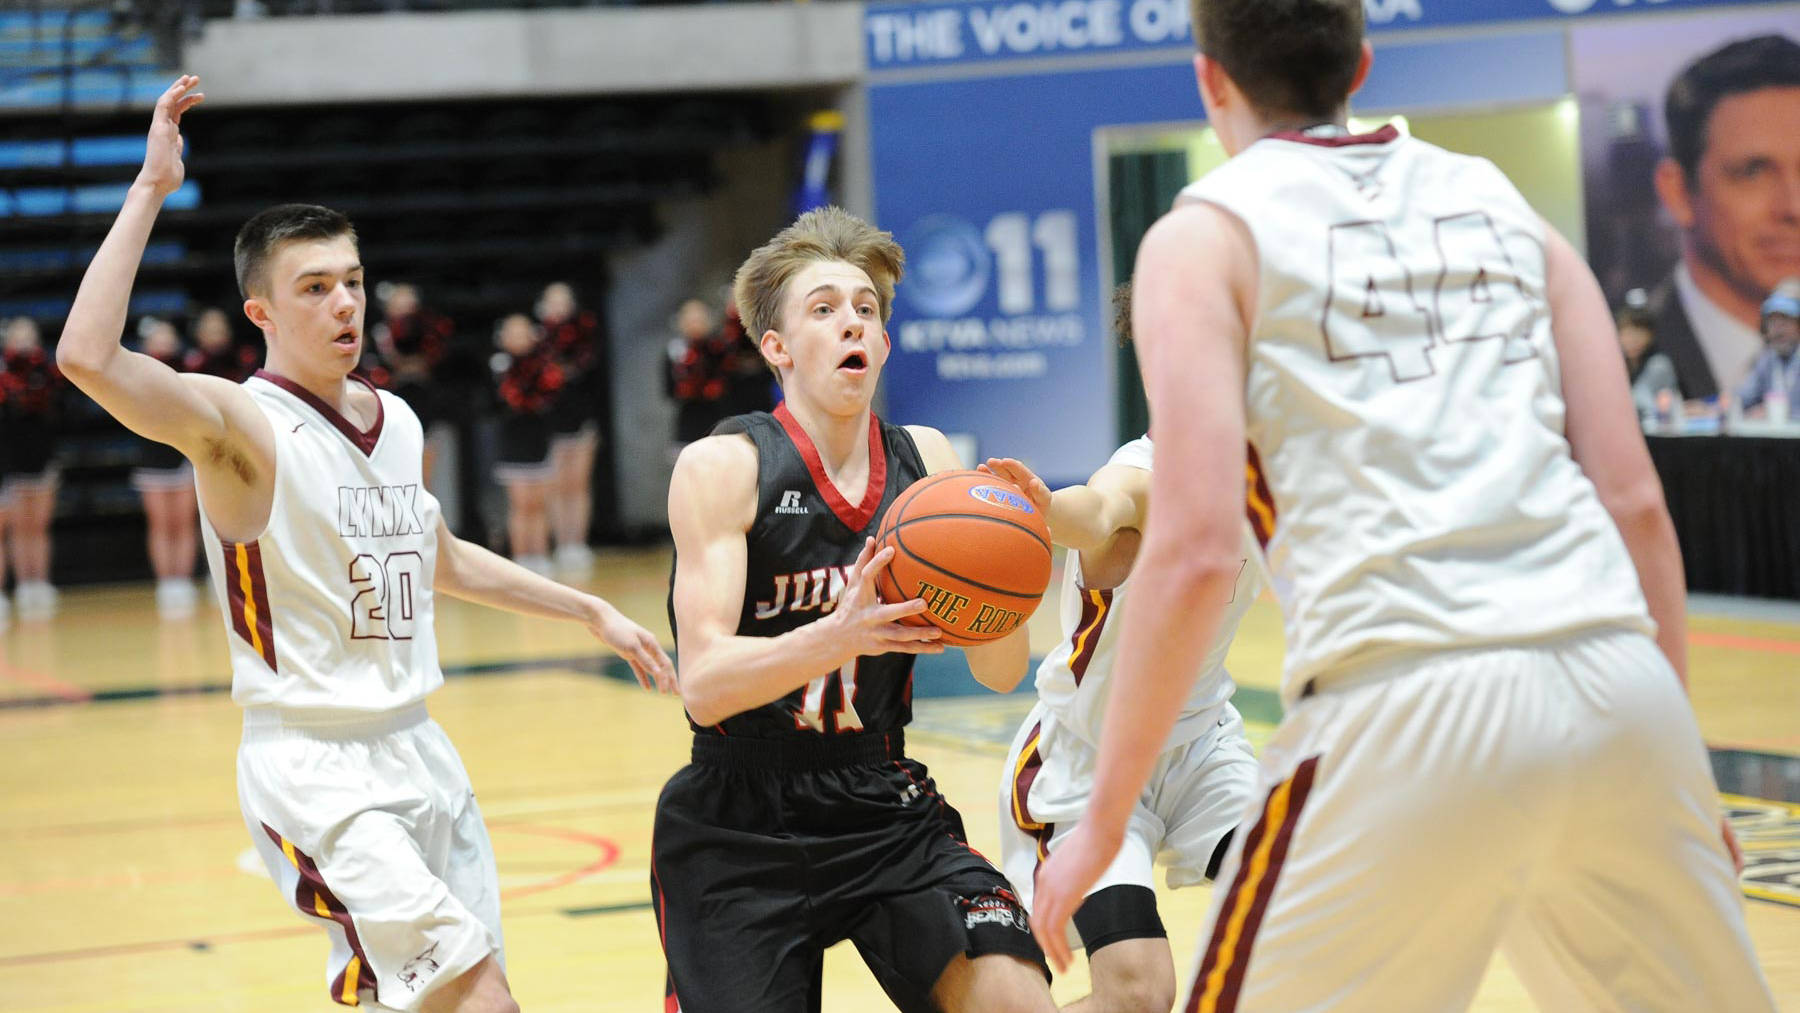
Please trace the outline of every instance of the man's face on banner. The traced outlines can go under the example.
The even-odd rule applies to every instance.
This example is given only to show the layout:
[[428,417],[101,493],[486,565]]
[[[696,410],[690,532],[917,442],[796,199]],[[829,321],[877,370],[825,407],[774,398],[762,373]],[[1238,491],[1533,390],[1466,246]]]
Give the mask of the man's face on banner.
[[1758,303],[1785,277],[1800,275],[1800,88],[1779,87],[1738,94],[1719,101],[1708,122],[1706,142],[1695,179],[1690,180],[1672,161],[1664,165],[1659,189],[1674,220],[1686,231],[1691,270],[1715,274],[1745,300]]

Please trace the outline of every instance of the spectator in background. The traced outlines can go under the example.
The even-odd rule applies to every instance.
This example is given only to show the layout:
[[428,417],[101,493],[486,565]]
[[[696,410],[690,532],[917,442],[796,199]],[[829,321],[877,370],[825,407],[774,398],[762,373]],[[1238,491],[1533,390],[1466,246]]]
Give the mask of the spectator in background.
[[259,368],[260,358],[255,348],[237,342],[228,316],[218,308],[206,308],[195,317],[192,332],[194,347],[188,351],[183,367],[184,371],[219,377],[234,383],[243,383]]
[[1779,34],[1733,42],[1693,62],[1671,84],[1664,107],[1671,151],[1657,168],[1656,187],[1661,201],[1682,232],[1683,259],[1650,300],[1658,341],[1673,363],[1686,397],[1706,400],[1740,385],[1763,345],[1757,331],[1760,302],[1785,277],[1800,274],[1800,44]]
[[1648,309],[1646,294],[1641,290],[1632,290],[1626,297],[1626,306],[1616,314],[1615,319],[1619,343],[1626,362],[1633,397],[1641,422],[1648,423],[1657,417],[1659,398],[1665,390],[1669,392],[1667,403],[1673,406],[1682,403],[1681,391],[1673,364],[1655,345],[1655,319]]
[[[147,551],[157,583],[155,597],[159,615],[167,620],[192,616],[198,598],[193,580],[197,549],[197,502],[193,467],[179,450],[158,441],[138,439],[138,463],[131,473],[131,484],[141,495],[147,522]],[[170,323],[147,316],[140,322],[141,352],[180,372],[197,358],[185,353],[179,331]]]
[[548,514],[555,545],[554,569],[564,577],[582,577],[591,571],[594,556],[586,541],[592,510],[592,471],[601,435],[594,410],[602,399],[598,384],[601,353],[599,323],[594,314],[580,308],[570,285],[558,281],[545,288],[535,309],[547,343],[563,374],[564,383],[551,416],[552,439],[551,444],[552,475]]
[[56,613],[57,593],[50,583],[51,543],[49,532],[54,513],[58,474],[55,458],[59,396],[62,380],[50,354],[44,349],[36,322],[20,316],[7,324],[0,347],[5,369],[0,379],[7,387],[8,412],[5,439],[10,455],[6,494],[12,505],[9,529],[11,557],[17,575],[16,606],[20,619],[48,619]]
[[710,307],[701,299],[690,299],[682,304],[675,319],[680,336],[670,344],[666,390],[677,405],[677,419],[674,440],[676,453],[682,446],[708,436],[715,425],[729,414],[725,399],[728,388],[726,369],[727,347],[723,345]]
[[444,358],[454,337],[454,324],[450,319],[427,309],[421,303],[417,289],[412,284],[394,283],[383,287],[383,320],[373,329],[374,345],[386,370],[382,385],[404,400],[419,418],[426,437],[423,454],[423,475],[427,486],[431,484],[436,448],[430,435],[441,418],[434,383],[438,366]]
[[539,574],[550,574],[547,502],[552,477],[550,416],[563,385],[562,372],[533,319],[523,314],[514,314],[501,321],[496,332],[497,353],[493,360],[501,409],[499,452],[494,474],[508,495],[508,529],[512,559]]
[[1738,389],[1738,396],[1746,414],[1779,422],[1788,422],[1790,409],[1800,398],[1800,357],[1795,354],[1800,345],[1800,277],[1784,280],[1763,304],[1761,322],[1766,347],[1756,360],[1750,375]]
[[765,361],[757,344],[749,338],[733,299],[727,299],[723,323],[719,330],[719,339],[724,355],[724,369],[727,387],[724,412],[725,417],[762,411],[772,411],[776,404],[774,378]]
[[[7,537],[12,515],[12,501],[10,485],[7,480],[11,456],[8,439],[0,438],[0,630],[4,630],[11,622],[11,600],[4,594],[8,568]],[[9,390],[2,361],[0,364],[0,433],[10,432],[10,408],[8,396]]]

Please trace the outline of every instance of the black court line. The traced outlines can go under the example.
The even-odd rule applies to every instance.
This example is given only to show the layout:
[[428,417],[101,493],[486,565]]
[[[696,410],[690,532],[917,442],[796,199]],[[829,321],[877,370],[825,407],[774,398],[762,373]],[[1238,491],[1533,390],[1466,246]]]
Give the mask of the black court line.
[[562,909],[560,913],[566,916],[575,917],[583,917],[640,911],[651,909],[653,905],[650,900],[631,903],[588,907],[583,907]]
[[[29,709],[138,701],[157,699],[228,694],[232,686],[228,680],[171,686],[144,686],[99,690],[84,698],[70,698],[53,695],[15,697],[0,700],[0,710]],[[637,679],[627,663],[613,657],[593,655],[481,663],[443,667],[445,678],[480,677],[515,674],[526,671],[550,669],[570,671],[619,681],[635,683]]]

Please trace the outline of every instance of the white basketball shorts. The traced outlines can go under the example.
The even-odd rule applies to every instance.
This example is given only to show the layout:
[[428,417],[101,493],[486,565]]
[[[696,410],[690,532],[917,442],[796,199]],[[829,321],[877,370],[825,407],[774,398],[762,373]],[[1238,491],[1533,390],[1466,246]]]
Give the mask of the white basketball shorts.
[[391,714],[326,724],[299,723],[272,710],[249,709],[238,755],[239,799],[247,827],[284,900],[325,928],[333,944],[325,974],[333,1001],[401,1010],[417,1010],[428,993],[492,955],[503,961],[498,881],[492,849],[465,770],[446,734],[419,704]]
[[1473,648],[1389,662],[1357,672],[1353,681],[1298,700],[1263,753],[1260,785],[1219,875],[1187,1011],[1454,1010],[1468,1007],[1496,947],[1500,947],[1542,1010],[1769,1011],[1773,1003],[1749,942],[1736,875],[1721,839],[1719,804],[1704,744],[1677,677],[1648,636],[1609,629],[1516,646]]
[[[1088,894],[1127,884],[1153,890],[1153,862],[1162,860],[1170,888],[1203,883],[1207,866],[1223,837],[1236,826],[1257,786],[1258,766],[1238,712],[1227,703],[1212,730],[1159,756],[1149,782],[1133,810],[1120,852]],[[1037,866],[1074,829],[1089,803],[1097,756],[1095,748],[1057,723],[1054,713],[1040,702],[1025,720],[1011,747],[999,798],[1002,869],[1030,910]],[[1072,925],[1071,943],[1082,945]]]

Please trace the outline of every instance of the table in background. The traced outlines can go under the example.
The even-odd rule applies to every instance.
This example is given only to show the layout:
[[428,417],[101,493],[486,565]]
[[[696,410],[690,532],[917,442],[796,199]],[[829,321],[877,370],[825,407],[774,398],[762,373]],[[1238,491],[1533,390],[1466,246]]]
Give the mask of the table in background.
[[1690,590],[1800,601],[1800,439],[1732,436],[1648,436],[1649,449],[1662,482],[1681,548]]

